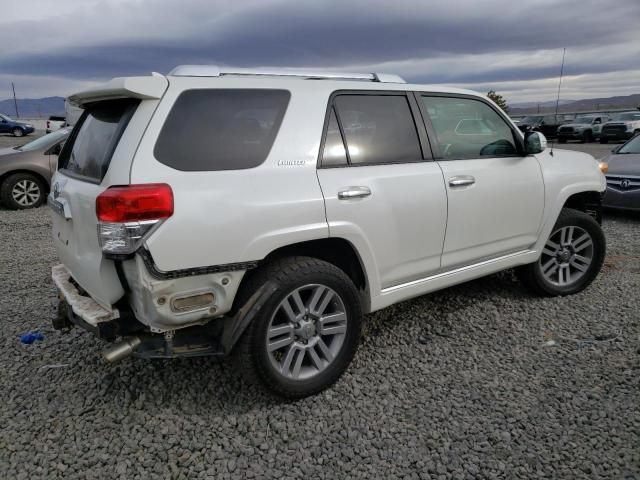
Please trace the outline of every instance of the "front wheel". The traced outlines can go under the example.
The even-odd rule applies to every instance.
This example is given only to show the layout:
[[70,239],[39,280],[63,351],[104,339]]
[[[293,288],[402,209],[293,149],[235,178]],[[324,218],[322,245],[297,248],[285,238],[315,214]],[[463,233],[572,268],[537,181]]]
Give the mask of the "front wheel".
[[12,134],[16,137],[20,137],[24,136],[25,132],[20,128],[15,128],[12,130]]
[[0,187],[0,199],[5,206],[15,210],[34,208],[40,206],[45,200],[46,196],[45,187],[41,179],[29,173],[15,173],[6,178]]
[[360,301],[355,285],[343,271],[329,263],[309,257],[292,257],[277,261],[264,267],[252,277],[244,288],[251,293],[267,281],[276,282],[277,288],[248,327],[236,348],[237,365],[251,382],[258,381],[276,394],[289,398],[300,398],[320,392],[335,383],[351,362],[359,341],[362,312]]
[[606,242],[604,234],[599,224],[588,214],[572,209],[563,209],[547,241],[537,262],[518,268],[517,273],[523,284],[538,294],[548,296],[569,295],[582,291],[593,281],[601,269],[606,251]]

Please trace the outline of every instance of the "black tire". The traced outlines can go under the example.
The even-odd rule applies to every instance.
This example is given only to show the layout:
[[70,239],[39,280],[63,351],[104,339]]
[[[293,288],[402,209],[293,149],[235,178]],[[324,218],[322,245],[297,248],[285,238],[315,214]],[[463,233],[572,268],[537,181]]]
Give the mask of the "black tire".
[[[233,352],[234,365],[249,383],[260,383],[273,393],[286,398],[300,398],[315,394],[333,385],[348,367],[357,349],[360,335],[362,312],[360,300],[356,287],[348,276],[340,269],[329,263],[311,257],[290,257],[281,259],[262,267],[252,275],[239,293],[240,303],[268,281],[275,282],[278,288],[265,303],[243,334]],[[347,317],[346,329],[340,349],[325,369],[316,373],[311,378],[295,380],[286,376],[274,366],[267,348],[268,331],[272,320],[282,302],[296,289],[311,284],[319,284],[330,288],[339,296],[344,306]]]
[[602,144],[606,144],[608,143],[608,139],[603,137],[601,137],[599,141],[601,145]]
[[17,127],[12,130],[13,137],[21,137],[25,135],[25,131],[18,127]]
[[542,254],[540,259],[534,263],[520,267],[516,271],[519,278],[524,285],[536,294],[543,296],[561,296],[574,294],[583,290],[593,281],[600,271],[606,254],[606,240],[600,225],[589,215],[583,212],[572,209],[565,208],[561,212],[552,230],[550,239],[554,237],[554,233],[565,227],[578,227],[588,233],[592,242],[592,258],[589,266],[576,281],[569,282],[565,285],[557,285],[549,281],[542,273]]
[[[46,191],[44,183],[40,178],[32,174],[26,173],[17,173],[9,175],[0,186],[0,200],[6,207],[17,210],[20,210],[39,207],[43,203],[46,197]],[[14,193],[14,189],[18,187],[20,183],[28,185],[34,185],[37,190],[30,190],[31,194],[27,196],[15,198]],[[23,204],[20,200],[20,198],[26,198]],[[37,198],[32,197],[37,194]]]

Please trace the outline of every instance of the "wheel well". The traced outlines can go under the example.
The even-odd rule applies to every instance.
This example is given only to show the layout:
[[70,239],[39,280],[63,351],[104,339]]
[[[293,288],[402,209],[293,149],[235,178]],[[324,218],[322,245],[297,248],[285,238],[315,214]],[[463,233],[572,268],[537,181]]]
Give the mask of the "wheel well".
[[292,256],[307,256],[323,260],[334,265],[344,271],[351,279],[357,288],[363,290],[366,288],[366,277],[359,257],[353,246],[348,241],[338,238],[328,238],[309,241],[288,245],[280,248],[270,253],[259,263],[267,263],[276,259]]
[[4,184],[5,179],[11,175],[19,173],[23,173],[32,175],[40,179],[45,189],[45,194],[49,194],[49,187],[50,189],[49,183],[42,175],[36,172],[31,170],[20,169],[18,170],[13,170],[0,175],[0,185]]
[[600,192],[592,191],[588,191],[584,192],[581,192],[571,195],[566,201],[563,207],[578,210],[588,214],[595,218],[601,224],[601,214],[602,216],[601,198],[602,196]]
[[294,256],[305,256],[320,259],[332,264],[341,269],[354,283],[360,292],[365,310],[368,303],[366,292],[367,288],[366,276],[359,257],[353,246],[347,240],[336,238],[326,238],[292,244],[278,248],[270,253],[261,261],[256,269],[248,271],[243,277],[234,301],[233,311],[240,307],[238,303],[238,298],[246,298],[241,293],[246,286],[251,283],[251,279],[261,267],[277,259]]

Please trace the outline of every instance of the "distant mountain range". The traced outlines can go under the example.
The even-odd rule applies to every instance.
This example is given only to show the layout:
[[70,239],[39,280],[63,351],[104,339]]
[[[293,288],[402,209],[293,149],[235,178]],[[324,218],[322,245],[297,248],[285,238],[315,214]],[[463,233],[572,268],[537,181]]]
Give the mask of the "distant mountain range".
[[[55,96],[36,99],[17,99],[19,117],[24,118],[46,118],[52,115],[65,115],[64,101],[64,97]],[[13,99],[7,99],[5,100],[0,100],[0,112],[14,118],[16,117],[15,105]]]
[[[560,100],[559,112],[573,112],[628,108],[634,109],[640,106],[640,94],[580,100]],[[46,118],[51,115],[65,115],[64,97],[55,96],[36,99],[17,99],[19,116],[25,118]],[[511,115],[536,112],[545,113],[554,112],[556,101],[546,101],[544,102],[535,102],[513,103],[509,105]],[[13,99],[0,100],[0,112],[15,118],[15,109]]]
[[[634,109],[640,106],[640,94],[634,94],[625,96],[616,96],[603,98],[585,99],[573,101],[560,101],[559,112],[571,112],[592,111],[614,109]],[[509,105],[510,109],[509,114],[530,113],[537,112],[539,107],[540,113],[548,113],[554,111],[556,103],[555,101],[548,101],[544,102],[537,102],[515,103]]]

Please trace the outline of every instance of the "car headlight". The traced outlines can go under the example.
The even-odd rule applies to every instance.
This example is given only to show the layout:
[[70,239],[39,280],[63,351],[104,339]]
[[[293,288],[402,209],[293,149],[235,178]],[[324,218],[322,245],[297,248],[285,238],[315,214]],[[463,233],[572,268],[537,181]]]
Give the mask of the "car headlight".
[[608,163],[603,161],[600,161],[598,164],[600,171],[604,174],[606,174],[608,171]]
[[633,125],[631,124],[626,124],[625,127],[626,125],[626,130],[628,131],[633,130]]
[[33,128],[33,125],[29,124],[25,124],[25,127],[29,128]]

